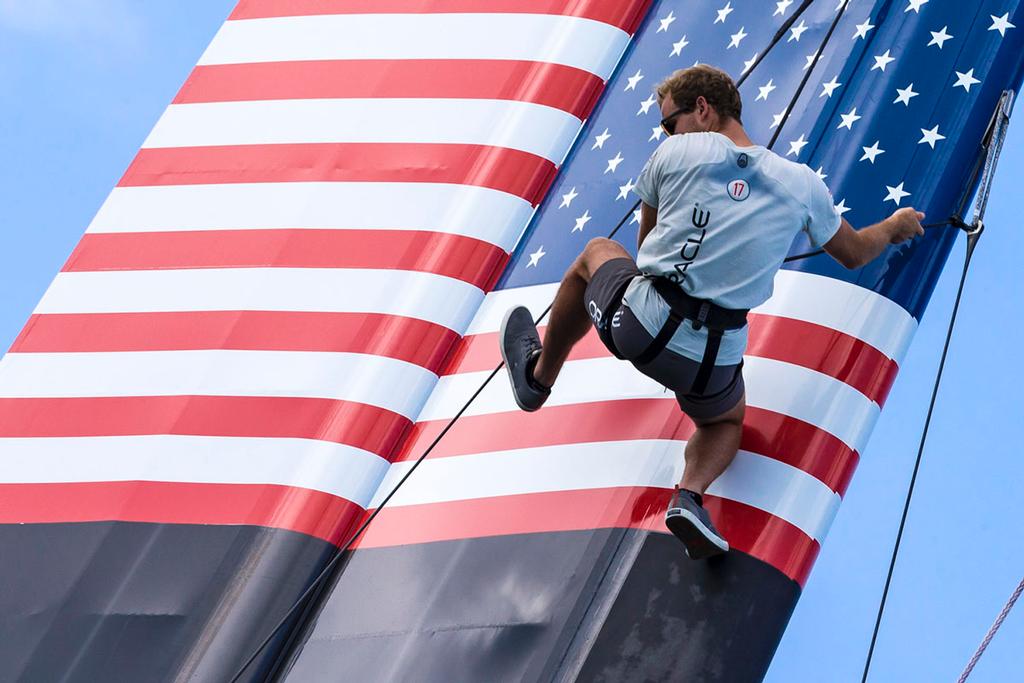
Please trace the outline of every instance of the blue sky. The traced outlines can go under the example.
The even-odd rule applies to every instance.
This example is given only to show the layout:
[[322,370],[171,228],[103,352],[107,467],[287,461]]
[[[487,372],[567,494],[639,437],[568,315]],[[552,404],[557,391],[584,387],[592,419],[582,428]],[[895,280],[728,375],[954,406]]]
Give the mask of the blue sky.
[[[0,329],[0,348],[7,349],[93,216],[233,5],[235,0],[0,0],[0,160]],[[1024,515],[1024,497],[1019,492],[1024,466],[1014,434],[1021,414],[1017,394],[1021,371],[1014,360],[1024,331],[1024,289],[1018,279],[1024,236],[1011,199],[1024,175],[1024,114],[1012,125],[987,216],[988,227],[974,258],[869,681],[954,681],[1024,571],[1024,548],[1016,538]],[[949,262],[766,680],[775,683],[798,681],[859,681],[963,259],[962,240]],[[1015,645],[1024,642],[1023,604],[1010,617],[973,674],[971,681],[1021,680],[1024,657]]]

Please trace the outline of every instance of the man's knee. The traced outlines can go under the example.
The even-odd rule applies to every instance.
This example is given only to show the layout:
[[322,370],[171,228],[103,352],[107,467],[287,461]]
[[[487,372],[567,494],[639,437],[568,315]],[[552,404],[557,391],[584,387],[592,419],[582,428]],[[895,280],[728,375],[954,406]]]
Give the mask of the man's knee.
[[606,262],[615,258],[630,257],[628,253],[622,245],[612,239],[601,237],[591,239],[573,265],[579,274],[589,281],[598,268]]

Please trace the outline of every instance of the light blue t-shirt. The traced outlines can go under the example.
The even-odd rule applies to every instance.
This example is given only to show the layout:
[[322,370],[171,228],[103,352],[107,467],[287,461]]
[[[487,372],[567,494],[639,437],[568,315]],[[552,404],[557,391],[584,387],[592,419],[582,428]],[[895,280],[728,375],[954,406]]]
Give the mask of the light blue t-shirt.
[[[645,239],[638,253],[637,266],[646,274],[663,275],[678,283],[686,293],[730,309],[749,309],[758,306],[772,295],[774,278],[799,231],[804,230],[817,248],[830,240],[840,227],[841,219],[826,184],[808,166],[790,161],[761,146],[739,147],[723,134],[707,132],[674,135],[662,142],[642,171],[634,190],[645,203],[657,209],[657,223]],[[669,308],[647,279],[638,277],[628,286],[623,299],[649,334],[656,335],[668,317]],[[696,331],[685,322],[670,340],[668,349],[695,360],[702,359],[707,337],[706,327]],[[716,365],[739,364],[747,344],[747,327],[724,333]]]

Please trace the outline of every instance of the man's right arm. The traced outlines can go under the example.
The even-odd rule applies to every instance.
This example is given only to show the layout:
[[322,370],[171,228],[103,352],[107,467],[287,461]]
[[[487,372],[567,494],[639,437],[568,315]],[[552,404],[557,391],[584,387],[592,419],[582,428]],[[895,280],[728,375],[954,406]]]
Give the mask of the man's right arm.
[[876,224],[858,230],[854,228],[844,219],[835,235],[824,246],[824,250],[845,267],[852,270],[863,266],[877,258],[890,244],[899,244],[913,238],[925,234],[920,222],[926,215],[907,206],[894,212],[891,216]]

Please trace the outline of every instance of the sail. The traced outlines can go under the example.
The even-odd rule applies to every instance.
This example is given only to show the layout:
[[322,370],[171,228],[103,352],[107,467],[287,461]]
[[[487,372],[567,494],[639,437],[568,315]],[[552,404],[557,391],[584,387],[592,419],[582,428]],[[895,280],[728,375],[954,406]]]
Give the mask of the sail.
[[[748,414],[740,457],[709,491],[708,508],[734,550],[720,562],[690,563],[660,523],[692,427],[670,397],[588,337],[570,360],[548,407],[532,415],[517,411],[498,367],[497,324],[510,304],[543,313],[562,274],[589,238],[612,234],[630,248],[635,244],[632,185],[660,137],[652,85],[673,69],[708,61],[739,77],[800,3],[535,0],[378,0],[371,4],[346,0],[241,0],[158,123],[0,365],[0,544],[17,562],[0,566],[0,678],[35,680],[229,680],[254,653],[240,680],[411,680],[686,679],[756,680],[767,668],[957,234],[939,229],[855,272],[819,256],[794,262],[778,274],[772,299],[752,314],[746,363]],[[951,0],[850,2],[817,62],[812,58],[843,4],[817,0],[744,81],[744,124],[757,143],[779,132],[775,152],[820,171],[846,218],[860,227],[910,203],[939,221],[959,209],[998,95],[1021,82],[1021,11],[1015,1],[966,7]],[[390,498],[311,601],[274,629],[311,583],[436,440],[428,456]],[[784,115],[807,70],[807,86]]]

